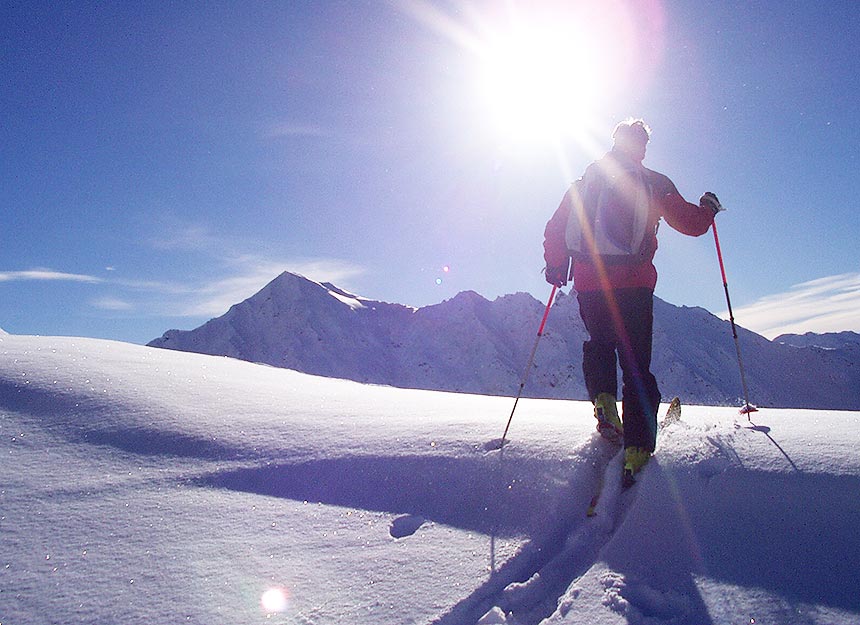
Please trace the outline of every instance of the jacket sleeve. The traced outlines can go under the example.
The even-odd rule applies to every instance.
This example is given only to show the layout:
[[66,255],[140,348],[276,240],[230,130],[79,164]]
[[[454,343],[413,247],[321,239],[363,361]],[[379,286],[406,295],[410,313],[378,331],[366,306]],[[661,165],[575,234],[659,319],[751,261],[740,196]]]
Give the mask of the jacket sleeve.
[[566,266],[569,262],[569,255],[566,242],[566,228],[572,205],[571,190],[567,190],[559,206],[547,224],[544,235],[544,260],[548,268]]
[[672,228],[686,235],[699,236],[707,232],[714,220],[713,212],[709,209],[686,201],[680,194],[672,181],[667,177],[661,174],[656,174],[657,180],[654,186],[655,197],[660,207],[661,215]]

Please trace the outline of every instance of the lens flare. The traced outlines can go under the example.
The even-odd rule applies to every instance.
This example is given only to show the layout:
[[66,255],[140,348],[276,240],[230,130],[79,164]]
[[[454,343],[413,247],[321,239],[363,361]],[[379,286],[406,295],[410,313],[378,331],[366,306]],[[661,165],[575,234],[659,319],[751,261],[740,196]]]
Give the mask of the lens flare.
[[264,612],[268,614],[279,613],[285,612],[289,606],[289,597],[287,591],[282,588],[270,588],[263,593],[261,597],[261,606]]

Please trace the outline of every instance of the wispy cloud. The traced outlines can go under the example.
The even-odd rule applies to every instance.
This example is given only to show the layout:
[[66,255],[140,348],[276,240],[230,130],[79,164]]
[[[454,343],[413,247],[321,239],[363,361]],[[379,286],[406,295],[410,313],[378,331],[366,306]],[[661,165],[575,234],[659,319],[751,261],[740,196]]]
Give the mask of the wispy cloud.
[[171,317],[214,317],[224,314],[231,306],[252,296],[285,270],[318,282],[329,282],[348,287],[347,281],[364,273],[365,269],[358,265],[337,259],[317,258],[275,260],[252,255],[244,255],[231,258],[223,263],[219,276],[199,282],[186,281],[131,280],[118,277],[101,278],[79,274],[42,270],[11,272],[0,272],[0,281],[48,280],[98,284],[113,292],[89,301],[89,305],[98,310],[120,313],[130,313]]
[[150,242],[155,249],[163,251],[186,251],[199,252],[216,248],[220,241],[219,237],[213,233],[208,225],[183,223],[173,218],[163,218],[165,225],[158,238],[152,238]]
[[283,272],[297,273],[317,282],[331,282],[350,289],[349,281],[366,272],[364,267],[344,260],[326,257],[278,258],[258,253],[247,253],[248,243],[218,235],[209,225],[190,223],[169,215],[160,219],[164,236],[147,238],[150,247],[168,256],[177,252],[187,262],[198,270],[189,272],[179,269],[167,276],[158,276],[154,279],[127,276],[113,265],[106,267],[104,277],[43,268],[37,268],[21,271],[0,271],[0,282],[49,281],[99,285],[99,291],[86,302],[94,309],[107,312],[161,317],[215,317],[223,314],[233,305],[250,297]]
[[318,282],[330,282],[340,284],[365,272],[364,268],[358,265],[335,259],[324,258],[277,261],[248,255],[232,259],[225,276],[208,282],[189,292],[185,297],[186,303],[175,313],[181,316],[216,316],[225,313],[231,306],[248,298],[257,292],[273,279],[285,271],[299,274]]
[[[233,305],[247,299],[284,271],[296,273],[319,282],[327,281],[349,287],[344,282],[365,272],[364,267],[335,258],[285,258],[258,252],[250,253],[246,250],[260,247],[258,243],[224,235],[207,223],[191,222],[171,213],[158,216],[158,236],[149,236],[148,243],[154,250],[166,253],[192,254],[196,259],[190,262],[198,267],[205,266],[204,274],[209,278],[191,279],[183,276],[181,271],[175,273],[167,280],[131,280],[112,275],[109,283],[125,290],[150,294],[144,298],[134,297],[138,310],[149,310],[152,314],[170,317],[211,317],[223,314]],[[285,134],[304,134],[321,135],[326,133],[318,128],[281,124],[274,127],[274,132]]]
[[88,275],[63,272],[40,268],[22,271],[10,271],[0,272],[0,282],[23,281],[60,281],[90,283],[100,283],[104,281],[102,278]]
[[129,311],[135,308],[133,304],[125,300],[113,297],[104,297],[92,301],[91,305],[96,308],[108,311]]
[[860,332],[860,273],[848,273],[822,278],[795,285],[785,292],[766,296],[751,304],[735,310],[735,319],[739,325],[753,330],[769,338],[773,338],[783,333],[832,332],[851,330]]

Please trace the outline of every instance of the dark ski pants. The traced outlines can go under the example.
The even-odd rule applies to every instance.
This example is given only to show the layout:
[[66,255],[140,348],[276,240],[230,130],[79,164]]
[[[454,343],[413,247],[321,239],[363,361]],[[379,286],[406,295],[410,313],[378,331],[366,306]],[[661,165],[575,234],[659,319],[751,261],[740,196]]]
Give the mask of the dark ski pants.
[[661,397],[656,380],[650,370],[652,350],[653,312],[653,290],[646,288],[631,288],[606,291],[583,292],[578,294],[580,314],[590,337],[583,345],[583,371],[587,390],[592,401],[601,393],[609,393],[617,397],[617,362],[620,361],[622,372],[622,413],[625,447],[638,446],[653,452],[656,444],[657,414]]

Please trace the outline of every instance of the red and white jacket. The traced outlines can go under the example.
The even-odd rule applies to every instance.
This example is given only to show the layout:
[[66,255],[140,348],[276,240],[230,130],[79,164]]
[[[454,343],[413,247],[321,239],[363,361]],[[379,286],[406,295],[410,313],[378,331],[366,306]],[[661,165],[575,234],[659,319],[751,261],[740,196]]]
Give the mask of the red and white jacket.
[[[652,190],[652,197],[646,236],[652,239],[647,243],[651,253],[645,256],[643,261],[630,264],[602,264],[599,258],[592,261],[575,260],[573,270],[574,286],[577,292],[629,288],[655,288],[658,274],[652,260],[657,248],[656,230],[661,217],[677,231],[690,236],[699,236],[707,232],[713,222],[714,216],[711,209],[687,202],[680,194],[672,181],[664,174],[642,167]],[[545,227],[544,258],[548,268],[568,266],[570,255],[566,242],[567,221],[571,213],[572,203],[570,188],[563,198],[560,205]],[[624,158],[624,154],[614,150],[603,158]]]

